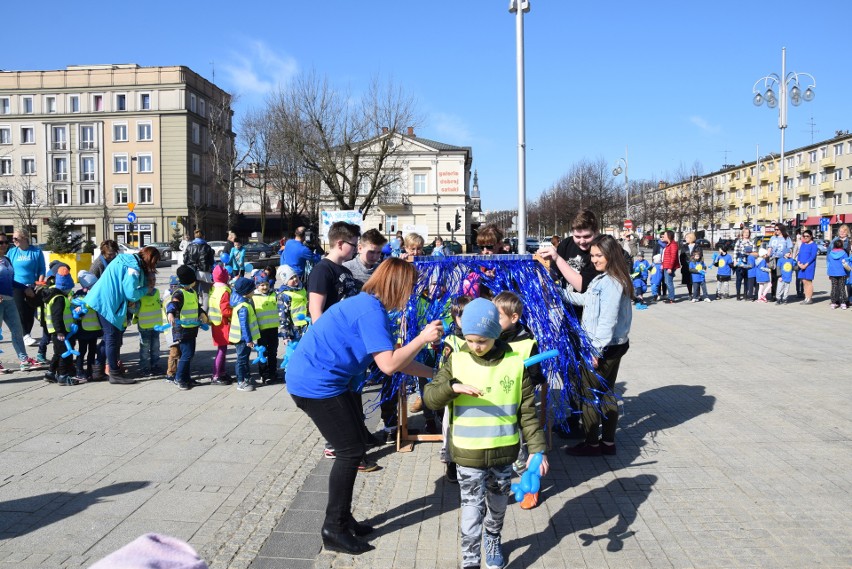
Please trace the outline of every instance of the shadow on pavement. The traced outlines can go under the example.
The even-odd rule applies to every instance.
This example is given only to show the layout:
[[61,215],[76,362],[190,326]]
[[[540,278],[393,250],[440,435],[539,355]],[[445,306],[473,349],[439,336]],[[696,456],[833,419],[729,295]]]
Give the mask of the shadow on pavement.
[[[16,512],[36,515],[27,517],[27,521],[21,524],[13,524],[4,531],[4,538],[20,537],[36,530],[80,513],[92,506],[112,496],[133,492],[149,486],[150,482],[144,481],[132,481],[113,484],[88,492],[53,492],[0,502],[0,517],[4,513]],[[37,518],[38,511],[46,506],[54,505],[58,503],[65,505],[41,518]]]

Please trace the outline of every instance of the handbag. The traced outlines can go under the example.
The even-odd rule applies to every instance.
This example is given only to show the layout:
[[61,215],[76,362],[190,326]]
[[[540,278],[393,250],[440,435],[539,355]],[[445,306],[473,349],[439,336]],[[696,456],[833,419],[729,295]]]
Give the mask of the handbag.
[[769,269],[773,271],[777,269],[777,258],[775,257],[771,257],[767,262],[767,266]]

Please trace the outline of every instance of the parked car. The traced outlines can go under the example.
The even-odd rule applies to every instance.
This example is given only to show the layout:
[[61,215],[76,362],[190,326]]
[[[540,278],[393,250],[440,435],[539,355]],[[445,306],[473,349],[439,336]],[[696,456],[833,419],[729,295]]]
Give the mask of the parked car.
[[[527,254],[532,254],[538,251],[540,245],[538,240],[531,238],[526,238],[526,250]],[[517,253],[518,249],[517,245],[519,240],[515,237],[504,239],[504,243],[505,242],[510,244],[512,253]]]
[[818,255],[827,255],[829,241],[827,240],[819,240],[816,242],[818,250]]
[[715,247],[716,250],[723,248],[728,251],[730,251],[733,249],[734,241],[733,239],[719,239],[716,244]]
[[207,241],[208,245],[213,249],[215,257],[218,259],[227,243],[227,241],[220,241]]
[[139,252],[139,248],[130,247],[124,243],[118,243],[119,249],[119,254],[135,254]]
[[711,247],[709,240],[702,238],[698,239],[697,238],[695,244],[703,249],[701,250],[709,250]]
[[758,236],[753,238],[754,243],[756,249],[763,248],[768,248],[769,246],[770,236]]
[[[449,250],[453,255],[458,255],[462,254],[463,250],[463,246],[457,241],[453,240],[444,240],[444,246],[445,250]],[[434,249],[435,245],[434,240],[432,243],[428,244],[423,247],[423,251],[424,255],[431,255]]]
[[152,242],[147,245],[152,246],[157,248],[160,253],[160,261],[171,262],[173,255],[172,256],[173,251],[170,244],[166,242]]
[[261,268],[269,265],[278,266],[280,259],[277,248],[265,243],[255,242],[257,243],[245,243],[243,246],[245,250],[245,262],[253,264],[257,268]]

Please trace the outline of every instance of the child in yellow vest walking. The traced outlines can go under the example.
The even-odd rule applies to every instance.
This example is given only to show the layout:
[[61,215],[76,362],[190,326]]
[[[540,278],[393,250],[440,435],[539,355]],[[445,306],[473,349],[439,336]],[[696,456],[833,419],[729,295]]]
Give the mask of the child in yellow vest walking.
[[[70,333],[73,320],[71,309],[71,292],[74,286],[74,281],[67,266],[58,267],[54,285],[48,290],[45,301],[45,319],[46,329],[53,341],[53,356],[51,360],[49,370],[45,375],[45,380],[49,382],[55,382],[61,385],[75,385],[81,382],[75,378],[75,371],[74,361],[71,355],[63,359],[62,354],[66,352],[67,348],[65,341]],[[68,342],[73,348],[73,338]]]
[[[481,546],[485,544],[485,567],[501,569],[507,563],[502,549],[501,534],[511,486],[512,466],[519,453],[521,430],[531,453],[544,453],[546,446],[535,408],[533,386],[521,355],[499,338],[501,331],[499,311],[491,301],[479,297],[469,303],[462,314],[462,329],[466,342],[458,352],[454,352],[424,390],[425,403],[432,409],[439,409],[451,403],[452,424],[450,442],[452,456],[457,465],[461,499],[461,517],[460,524],[463,567],[481,567]],[[549,469],[547,458],[543,455],[539,472],[543,477]]]
[[218,264],[212,271],[213,279],[213,285],[209,300],[208,315],[211,326],[211,334],[213,343],[216,348],[216,355],[214,359],[211,385],[230,385],[231,381],[228,376],[226,367],[229,330],[232,311],[230,304],[231,289],[229,285],[229,274],[224,265]]
[[276,295],[274,291],[274,276],[262,269],[255,277],[255,293],[251,296],[256,315],[260,334],[259,345],[265,347],[266,363],[259,362],[258,367],[259,374],[263,384],[269,384],[277,381],[277,359],[279,315]]
[[149,377],[159,375],[160,371],[158,367],[160,356],[160,338],[161,332],[154,328],[163,324],[163,310],[162,301],[159,290],[155,286],[156,282],[154,274],[148,276],[148,291],[140,300],[136,318],[140,340],[139,363],[141,375]]
[[232,317],[229,335],[229,342],[235,345],[236,355],[236,376],[238,384],[237,390],[247,392],[254,391],[256,385],[251,376],[250,363],[250,354],[255,345],[260,339],[260,332],[257,319],[251,297],[255,288],[254,282],[249,278],[239,277],[234,283],[230,299],[232,310]]
[[[98,341],[103,335],[97,312],[88,306],[86,312],[74,321],[78,324],[78,332],[75,337],[77,348],[80,354],[76,359],[76,378],[81,381],[101,381],[107,378],[103,372],[105,361],[104,354],[98,350]],[[78,281],[81,288],[74,293],[74,298],[83,298],[97,281],[97,277],[90,272],[81,270],[78,274]],[[97,358],[98,366],[94,366]]]
[[[285,368],[291,354],[307,329],[309,322],[307,311],[308,303],[308,294],[300,278],[293,268],[288,265],[283,265],[278,272],[282,279],[282,284],[279,288],[277,297],[279,321],[278,336],[284,340],[285,350],[282,366]],[[286,375],[283,380],[286,382]]]
[[180,390],[189,390],[194,386],[191,377],[191,362],[195,352],[198,329],[201,323],[207,323],[207,315],[201,308],[198,294],[195,289],[197,284],[196,271],[185,265],[181,265],[176,272],[180,287],[173,292],[166,310],[168,321],[171,326],[173,345],[177,345],[180,350],[180,357],[177,367],[175,381]]

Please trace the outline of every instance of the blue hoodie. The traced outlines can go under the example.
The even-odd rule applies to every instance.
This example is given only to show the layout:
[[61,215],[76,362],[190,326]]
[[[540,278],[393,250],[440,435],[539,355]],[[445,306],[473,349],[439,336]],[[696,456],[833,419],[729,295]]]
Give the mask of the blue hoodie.
[[[848,275],[846,283],[848,286],[852,286],[852,271],[850,271]],[[846,259],[846,263],[848,267],[852,268],[852,254],[850,254],[850,256]]]
[[648,261],[642,259],[634,262],[632,273],[639,273],[638,277],[634,275],[634,279],[639,277],[643,282],[647,281],[648,274],[648,270],[651,265]]
[[655,263],[651,271],[650,276],[650,282],[652,286],[658,285],[662,282],[663,278],[663,271],[661,263]]
[[794,259],[786,257],[778,260],[778,270],[780,273],[780,277],[783,282],[788,283],[792,282],[792,277],[795,270],[797,266]]
[[745,262],[747,269],[748,267],[747,274],[747,278],[751,279],[756,277],[756,266],[755,257],[749,254],[746,258]]
[[845,251],[842,249],[832,249],[827,256],[827,275],[830,277],[847,277],[846,269],[843,266],[842,262],[848,258],[848,257]]
[[96,283],[84,298],[84,302],[114,326],[120,329],[124,327],[126,319],[128,302],[138,302],[147,292],[147,278],[141,267],[141,263],[138,254],[119,254],[107,267]]
[[771,270],[767,266],[766,259],[762,257],[758,257],[755,266],[755,277],[757,283],[763,283],[770,282],[771,278]]

